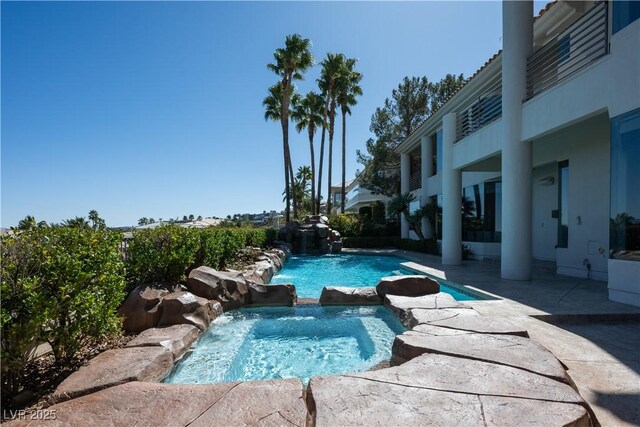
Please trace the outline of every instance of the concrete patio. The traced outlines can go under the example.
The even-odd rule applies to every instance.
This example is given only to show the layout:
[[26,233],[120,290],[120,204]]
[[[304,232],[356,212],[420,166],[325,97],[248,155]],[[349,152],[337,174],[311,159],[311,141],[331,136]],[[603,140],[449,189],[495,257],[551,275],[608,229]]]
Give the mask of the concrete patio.
[[364,253],[393,254],[410,260],[405,266],[490,295],[496,299],[465,302],[484,315],[508,318],[529,331],[531,338],[543,345],[555,354],[567,368],[580,393],[593,409],[602,426],[640,425],[640,308],[608,301],[607,282],[556,275],[553,263],[543,262],[534,263],[533,280],[523,282],[500,279],[500,264],[496,262],[464,261],[461,266],[443,266],[439,257],[414,252],[395,250],[380,250],[366,251],[345,249],[345,253]]

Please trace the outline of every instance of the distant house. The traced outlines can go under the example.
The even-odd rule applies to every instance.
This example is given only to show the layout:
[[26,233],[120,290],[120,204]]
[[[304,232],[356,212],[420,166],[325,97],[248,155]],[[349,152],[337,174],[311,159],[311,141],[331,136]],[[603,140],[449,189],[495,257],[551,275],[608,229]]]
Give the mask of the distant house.
[[361,186],[357,178],[352,181],[350,189],[347,193],[346,197],[345,212],[364,213],[369,213],[374,204],[378,202],[384,204],[386,211],[386,206],[390,199],[390,198],[384,195],[374,194],[369,190]]
[[[434,235],[441,241],[442,264],[461,264],[463,242],[478,256],[500,258],[502,278],[516,280],[530,280],[532,259],[553,261],[559,274],[608,280],[610,299],[640,306],[640,1],[558,1],[550,4],[534,19],[532,0],[503,1],[503,49],[487,61],[460,90],[418,127],[397,149],[401,156],[401,192],[413,192],[419,202],[415,205],[436,204],[443,214],[434,224],[424,221],[422,230],[428,238]],[[403,220],[401,237],[415,238]]]
[[[340,212],[342,197],[343,199],[342,188],[342,183],[331,186],[331,195],[330,195],[332,202],[332,213],[336,213]],[[348,194],[356,181],[353,179],[345,182],[345,192]]]

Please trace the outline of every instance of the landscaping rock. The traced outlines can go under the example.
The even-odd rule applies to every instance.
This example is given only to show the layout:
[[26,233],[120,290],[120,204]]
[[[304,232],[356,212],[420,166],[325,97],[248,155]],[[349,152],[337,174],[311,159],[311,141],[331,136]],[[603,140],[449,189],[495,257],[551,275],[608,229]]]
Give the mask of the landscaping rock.
[[337,376],[315,377],[311,379],[308,390],[307,399],[315,427],[370,425],[383,426],[394,425],[437,425],[441,426],[460,425],[482,426],[491,425],[556,425],[589,426],[589,416],[582,398],[568,385],[520,369],[483,362],[440,355],[424,355],[400,366],[381,370]]
[[343,242],[341,241],[335,241],[331,242],[331,253],[335,254],[341,252],[343,248]]
[[525,337],[529,336],[526,330],[505,318],[489,316],[481,316],[474,310],[444,309],[435,310],[425,309],[411,309],[407,317],[407,323],[411,327],[421,324],[425,324],[466,331],[481,333],[514,335]]
[[191,324],[202,330],[206,329],[209,325],[218,315],[222,313],[222,306],[216,301],[211,301],[197,296],[189,292],[180,291],[169,294],[163,298],[163,308],[161,317],[157,326],[166,326],[180,324]]
[[405,276],[395,276],[383,277],[378,284],[376,288],[379,295],[384,298],[387,294],[403,296],[420,296],[434,294],[440,292],[440,287],[438,282],[425,276],[417,275],[409,275]]
[[254,264],[247,267],[242,273],[243,277],[248,284],[249,282],[254,283],[263,284],[264,282],[262,277],[264,272],[258,269],[258,267]]
[[107,350],[89,361],[89,363],[72,374],[61,383],[54,392],[53,401],[58,402],[95,392],[99,390],[132,381],[144,381],[157,382],[165,378],[171,371],[173,364],[173,353],[164,347],[128,347],[117,349]]
[[422,324],[415,327],[411,330],[396,336],[392,350],[394,364],[403,363],[426,353],[444,354],[461,358],[479,360],[518,368],[551,378],[571,385],[571,382],[564,368],[554,355],[542,346],[531,340],[520,336],[483,334]]
[[154,288],[149,285],[140,285],[130,292],[127,298],[118,310],[119,315],[123,318],[123,327],[126,332],[140,332],[146,329],[155,327],[160,319],[162,309],[161,304],[163,296],[169,294],[168,290]]
[[382,300],[376,291],[376,287],[359,287],[355,288],[343,287],[336,287],[331,286],[323,288],[320,299],[320,305],[378,305],[382,304]]
[[441,293],[419,297],[408,297],[392,295],[387,295],[384,299],[384,305],[388,306],[393,311],[403,320],[408,319],[411,309],[430,309],[434,310],[439,309],[472,309],[470,307],[458,302],[449,294],[440,292]]
[[296,379],[214,384],[165,384],[138,382],[130,382],[49,407],[56,415],[56,420],[27,421],[11,423],[13,425],[86,427],[90,425],[97,426],[211,426],[270,426],[283,425],[304,426],[308,415],[304,400],[304,388],[300,380]]
[[297,298],[296,290],[294,285],[289,283],[275,284],[259,284],[249,283],[250,301],[252,305],[267,306],[293,306],[296,304]]
[[236,273],[217,271],[209,267],[203,266],[191,271],[186,285],[190,292],[196,295],[210,300],[215,299],[221,303],[224,311],[237,308],[247,304],[249,297],[249,291],[246,282],[242,274]]
[[199,332],[197,327],[190,325],[182,324],[159,328],[152,328],[144,331],[128,343],[126,347],[136,347],[157,346],[165,348],[172,352],[174,359],[180,358],[199,337]]
[[319,237],[324,238],[328,238],[329,236],[329,226],[325,224],[319,223],[315,225],[316,232]]
[[331,230],[329,236],[331,241],[338,241],[342,238],[341,237],[340,233],[336,230]]
[[275,273],[274,265],[269,261],[259,261],[255,263],[256,269],[256,273],[258,273],[262,279],[262,283],[269,283]]

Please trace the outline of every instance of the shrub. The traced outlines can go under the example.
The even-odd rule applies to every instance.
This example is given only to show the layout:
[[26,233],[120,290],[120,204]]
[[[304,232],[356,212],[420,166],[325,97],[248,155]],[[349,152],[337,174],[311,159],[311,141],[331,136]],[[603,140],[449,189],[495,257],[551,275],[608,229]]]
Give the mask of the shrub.
[[2,328],[2,379],[3,392],[12,395],[20,391],[23,372],[31,350],[44,340],[50,344],[57,360],[64,361],[72,359],[83,346],[106,335],[120,332],[120,320],[115,311],[124,297],[124,267],[119,250],[121,234],[102,230],[57,227],[53,228],[39,228],[2,238],[2,307],[0,313]]
[[128,246],[128,256],[127,275],[130,283],[134,285],[142,283],[170,283],[174,284],[184,280],[188,269],[195,263],[201,243],[200,237],[197,229],[186,228],[175,225],[164,225],[156,228],[135,230]]
[[335,215],[331,215],[329,218],[329,226],[333,229],[337,231],[344,237],[355,237],[360,236],[360,221],[358,215],[348,214],[339,214]]

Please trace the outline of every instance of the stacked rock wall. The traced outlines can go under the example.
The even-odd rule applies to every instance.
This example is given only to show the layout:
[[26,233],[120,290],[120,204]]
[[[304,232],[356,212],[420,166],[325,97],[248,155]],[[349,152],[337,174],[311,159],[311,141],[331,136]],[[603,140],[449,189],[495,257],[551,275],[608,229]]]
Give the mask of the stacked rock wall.
[[341,237],[339,232],[330,228],[328,224],[328,217],[316,215],[306,217],[304,222],[293,221],[288,223],[280,229],[278,237],[280,241],[285,242],[291,245],[293,253],[315,255],[333,253],[340,253],[343,246]]

